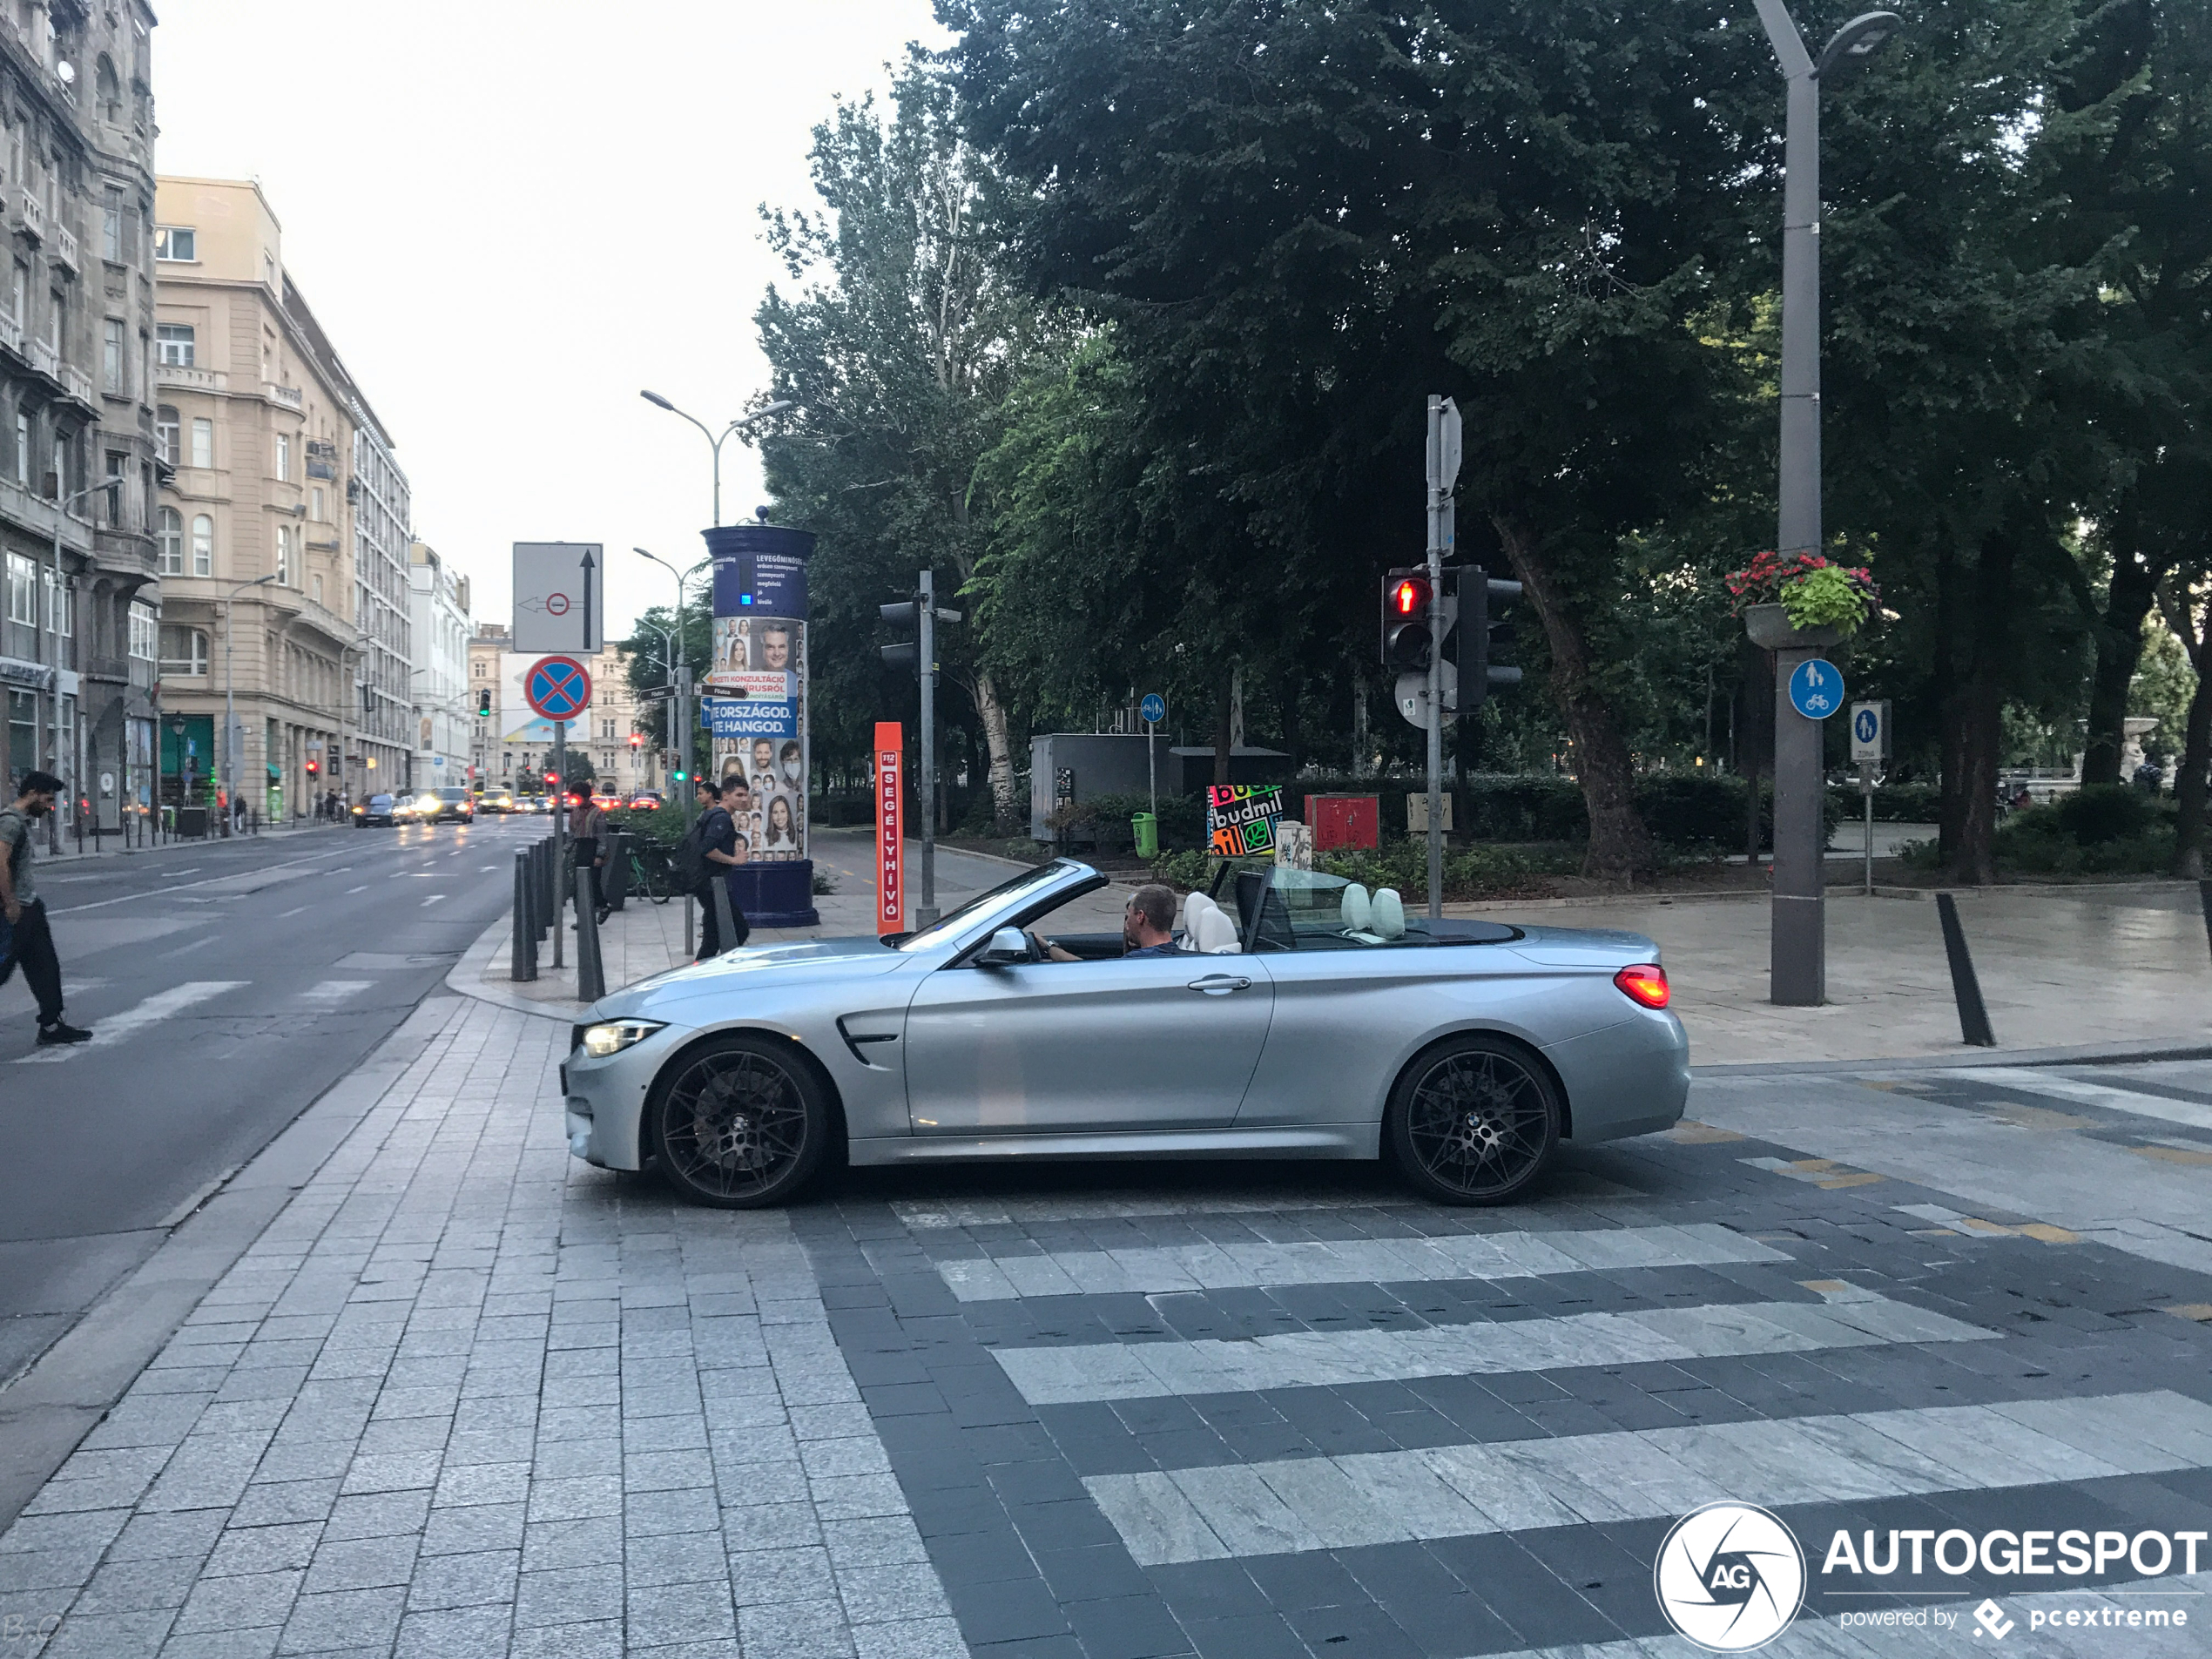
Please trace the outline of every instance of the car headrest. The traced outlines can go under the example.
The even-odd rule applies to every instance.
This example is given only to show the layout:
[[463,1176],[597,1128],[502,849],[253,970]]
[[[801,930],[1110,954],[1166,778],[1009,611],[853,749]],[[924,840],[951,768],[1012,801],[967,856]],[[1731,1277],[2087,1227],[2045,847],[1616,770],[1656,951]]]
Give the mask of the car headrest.
[[1354,883],[1344,889],[1341,904],[1341,918],[1344,927],[1347,932],[1359,933],[1367,931],[1371,920],[1371,900],[1367,891],[1361,884]]
[[1236,925],[1228,914],[1217,905],[1210,903],[1199,913],[1194,931],[1197,949],[1204,954],[1239,954],[1242,948]]
[[1183,948],[1191,951],[1199,950],[1197,936],[1200,920],[1206,911],[1218,908],[1206,894],[1194,890],[1184,896],[1180,922],[1183,936]]
[[1400,939],[1406,932],[1406,920],[1400,896],[1395,889],[1386,887],[1378,890],[1372,899],[1369,932],[1385,941]]

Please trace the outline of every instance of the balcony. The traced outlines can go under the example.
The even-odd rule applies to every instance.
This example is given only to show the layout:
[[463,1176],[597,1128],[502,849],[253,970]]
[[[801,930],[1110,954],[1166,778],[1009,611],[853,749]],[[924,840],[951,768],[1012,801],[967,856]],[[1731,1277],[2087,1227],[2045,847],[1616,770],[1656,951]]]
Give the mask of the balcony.
[[169,364],[157,364],[155,370],[156,385],[165,388],[218,392],[226,391],[226,376],[223,372],[205,368]]
[[74,276],[81,270],[78,242],[75,234],[66,227],[57,226],[51,251],[54,263]]
[[270,401],[284,408],[296,411],[302,409],[304,403],[304,395],[301,388],[264,381],[263,386],[264,393]]
[[55,347],[34,337],[27,342],[29,358],[34,369],[59,386],[61,379],[59,357]]
[[34,195],[26,192],[18,197],[17,223],[24,233],[40,240],[45,239],[49,233],[46,211],[44,203]]
[[10,318],[0,314],[0,347],[18,360],[28,361],[24,333],[20,325]]
[[63,363],[59,370],[65,397],[78,403],[89,411],[98,414],[101,408],[91,379],[75,367]]

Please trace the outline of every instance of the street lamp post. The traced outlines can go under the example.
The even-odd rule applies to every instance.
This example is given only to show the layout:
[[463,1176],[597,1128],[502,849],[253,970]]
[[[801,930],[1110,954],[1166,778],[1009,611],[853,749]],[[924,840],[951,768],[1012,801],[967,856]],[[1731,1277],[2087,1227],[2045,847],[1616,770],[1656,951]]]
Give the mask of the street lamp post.
[[[678,766],[685,775],[685,786],[678,791],[687,830],[694,810],[695,798],[691,751],[693,721],[690,712],[690,676],[688,662],[682,659],[689,579],[712,563],[705,560],[684,571],[639,546],[632,548],[634,552],[669,571],[677,584],[676,630],[669,643],[665,661],[671,695],[671,732],[677,740]],[[696,950],[696,922],[690,894],[685,895],[684,904],[686,954]]]
[[790,400],[777,400],[731,421],[718,437],[708,426],[651,390],[641,390],[641,398],[692,423],[708,439],[712,455],[713,472],[713,526],[721,526],[719,461],[721,446],[732,435],[769,415],[794,407]]
[[[1778,552],[1818,552],[1824,542],[1821,513],[1818,120],[1820,82],[1867,60],[1902,26],[1892,12],[1867,12],[1844,24],[1816,59],[1809,53],[1782,0],[1755,0],[1787,84],[1783,278]],[[1785,647],[1777,653],[1774,840],[1770,966],[1771,1001],[1783,1006],[1817,1006],[1824,1001],[1824,948],[1823,724],[1798,713],[1789,698],[1791,675],[1816,651]]]
[[226,596],[224,605],[226,709],[223,760],[226,795],[226,834],[230,820],[235,818],[238,799],[236,768],[238,736],[235,717],[233,673],[234,629],[233,602],[238,594],[248,589],[266,586],[278,580],[273,573],[234,585]]

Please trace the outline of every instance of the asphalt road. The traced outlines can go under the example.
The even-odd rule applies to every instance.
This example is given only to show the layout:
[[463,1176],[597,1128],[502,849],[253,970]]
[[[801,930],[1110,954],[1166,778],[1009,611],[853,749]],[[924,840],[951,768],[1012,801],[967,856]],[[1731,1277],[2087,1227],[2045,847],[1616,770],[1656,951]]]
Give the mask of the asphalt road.
[[37,870],[64,967],[68,1018],[96,1031],[94,1042],[71,1049],[36,1048],[33,1003],[18,974],[0,993],[0,1382],[18,1373],[216,1187],[397,1028],[509,900],[513,851],[548,831],[549,819],[523,818],[392,831],[346,829],[179,846]]

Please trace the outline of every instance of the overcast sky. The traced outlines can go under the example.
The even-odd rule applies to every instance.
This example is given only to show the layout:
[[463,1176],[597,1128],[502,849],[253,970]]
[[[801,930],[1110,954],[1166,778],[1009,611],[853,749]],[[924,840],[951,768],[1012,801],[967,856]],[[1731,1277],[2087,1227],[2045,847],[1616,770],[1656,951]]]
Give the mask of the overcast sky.
[[[837,98],[880,91],[907,40],[942,44],[927,0],[671,0],[652,6],[523,0],[158,0],[153,56],[160,172],[259,179],[282,224],[284,260],[394,438],[413,489],[415,531],[472,577],[477,618],[509,620],[509,545],[516,539],[603,542],[610,550],[607,602],[622,633],[637,610],[671,599],[674,581],[628,550],[638,544],[685,567],[701,558],[711,507],[709,445],[695,428],[638,398],[650,387],[719,430],[766,381],[752,317],[775,270],[760,240],[758,205],[813,205],[806,155],[810,131]],[[724,521],[747,516],[761,499],[755,454],[733,438],[724,448]]]

